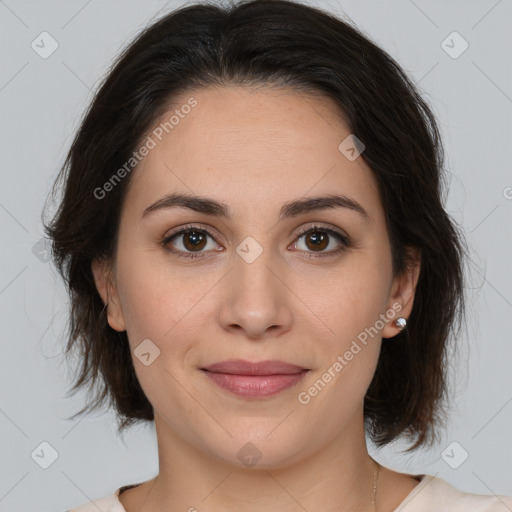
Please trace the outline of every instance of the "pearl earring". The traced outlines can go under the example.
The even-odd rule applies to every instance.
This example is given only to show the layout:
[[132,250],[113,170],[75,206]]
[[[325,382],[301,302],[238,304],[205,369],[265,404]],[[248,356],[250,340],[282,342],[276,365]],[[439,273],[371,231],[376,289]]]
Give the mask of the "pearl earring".
[[401,331],[406,328],[407,323],[406,319],[402,317],[400,317],[396,319],[395,324]]

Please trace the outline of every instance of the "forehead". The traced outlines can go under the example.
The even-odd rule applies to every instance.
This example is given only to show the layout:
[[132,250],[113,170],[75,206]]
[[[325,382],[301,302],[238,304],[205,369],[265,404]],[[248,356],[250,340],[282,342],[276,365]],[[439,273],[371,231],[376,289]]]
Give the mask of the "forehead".
[[131,197],[130,203],[142,208],[164,194],[177,191],[213,197],[240,208],[258,205],[276,208],[287,201],[301,197],[337,192],[357,197],[371,209],[377,207],[378,195],[375,179],[371,170],[361,157],[351,161],[338,148],[351,134],[336,105],[330,99],[285,88],[209,87],[187,91],[173,100],[173,104],[148,133],[155,143],[134,172],[128,193]]

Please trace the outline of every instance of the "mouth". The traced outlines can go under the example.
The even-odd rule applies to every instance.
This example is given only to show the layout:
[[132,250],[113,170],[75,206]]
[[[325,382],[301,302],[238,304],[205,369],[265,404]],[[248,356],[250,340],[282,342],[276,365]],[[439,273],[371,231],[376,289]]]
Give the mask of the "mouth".
[[295,385],[304,378],[310,369],[280,361],[251,362],[242,360],[228,360],[201,369],[210,380],[221,388],[241,397],[250,398],[263,398],[275,395]]
[[309,369],[303,367],[282,361],[276,360],[272,360],[257,362],[252,362],[239,359],[235,360],[229,360],[216,363],[201,369],[212,372],[228,374],[257,376],[280,375],[293,375]]

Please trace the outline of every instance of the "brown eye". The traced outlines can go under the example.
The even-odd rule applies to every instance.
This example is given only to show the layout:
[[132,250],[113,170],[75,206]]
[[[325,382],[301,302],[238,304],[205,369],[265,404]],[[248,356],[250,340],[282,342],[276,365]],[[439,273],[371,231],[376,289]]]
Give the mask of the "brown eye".
[[172,253],[185,258],[201,258],[205,256],[209,250],[219,250],[212,234],[206,228],[202,228],[191,226],[186,226],[185,228],[174,232],[164,238],[161,243],[164,248]]
[[324,232],[320,231],[313,231],[305,235],[306,241],[306,245],[311,249],[315,251],[318,250],[324,250],[328,246],[329,240],[329,235]]
[[[306,257],[311,259],[336,255],[347,248],[351,245],[350,241],[348,237],[332,229],[318,226],[314,226],[300,232],[297,241],[294,245],[295,248],[306,253]],[[298,242],[303,238],[305,243]],[[330,246],[334,246],[329,250],[325,250]],[[301,245],[306,246],[301,248]]]
[[195,230],[187,230],[181,234],[183,242],[184,247],[188,250],[192,251],[197,250],[201,250],[205,247],[207,235],[199,231]]

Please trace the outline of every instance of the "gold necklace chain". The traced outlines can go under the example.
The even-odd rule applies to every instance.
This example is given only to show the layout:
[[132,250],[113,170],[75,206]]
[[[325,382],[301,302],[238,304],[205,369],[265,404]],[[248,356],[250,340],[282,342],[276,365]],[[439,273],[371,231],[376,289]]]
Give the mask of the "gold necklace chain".
[[372,510],[376,512],[376,498],[377,488],[379,477],[380,464],[377,462],[372,458],[376,465],[376,470],[374,473],[373,497],[372,500]]

